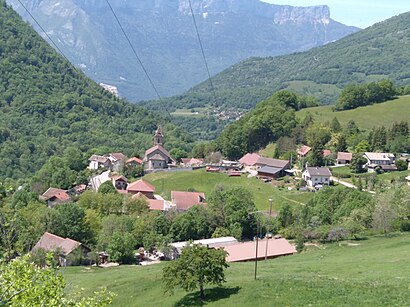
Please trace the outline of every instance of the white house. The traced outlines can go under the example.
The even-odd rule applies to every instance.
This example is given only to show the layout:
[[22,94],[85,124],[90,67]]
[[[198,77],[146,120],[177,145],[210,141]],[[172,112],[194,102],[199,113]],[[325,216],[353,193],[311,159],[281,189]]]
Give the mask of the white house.
[[97,170],[100,168],[108,168],[111,166],[111,162],[108,157],[96,155],[92,155],[89,159],[89,164],[88,168],[91,170]]
[[394,163],[395,158],[394,154],[388,153],[380,153],[370,152],[366,152],[362,155],[367,159],[367,161],[366,165],[390,165]]
[[331,172],[330,172],[329,168],[325,167],[308,167],[303,171],[302,176],[302,178],[307,182],[308,186],[313,187],[314,187],[318,185],[329,185],[330,183]]

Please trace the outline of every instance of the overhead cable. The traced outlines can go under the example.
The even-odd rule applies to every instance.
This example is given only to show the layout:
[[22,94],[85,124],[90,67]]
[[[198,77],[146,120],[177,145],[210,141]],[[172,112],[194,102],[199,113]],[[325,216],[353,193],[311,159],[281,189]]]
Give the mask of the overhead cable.
[[147,70],[143,64],[134,47],[124,29],[120,21],[108,0],[106,0],[106,2],[115,18],[120,28],[131,48],[134,54],[143,70],[146,76],[155,92],[159,99],[161,100],[161,97],[150,76],[149,75]]

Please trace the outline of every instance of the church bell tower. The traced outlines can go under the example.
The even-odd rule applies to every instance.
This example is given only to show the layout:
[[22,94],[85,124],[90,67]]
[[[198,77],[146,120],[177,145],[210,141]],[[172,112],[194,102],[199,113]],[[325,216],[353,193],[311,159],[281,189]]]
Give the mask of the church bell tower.
[[159,145],[163,146],[163,141],[164,135],[163,137],[162,127],[160,126],[159,125],[155,133],[154,138],[154,146]]

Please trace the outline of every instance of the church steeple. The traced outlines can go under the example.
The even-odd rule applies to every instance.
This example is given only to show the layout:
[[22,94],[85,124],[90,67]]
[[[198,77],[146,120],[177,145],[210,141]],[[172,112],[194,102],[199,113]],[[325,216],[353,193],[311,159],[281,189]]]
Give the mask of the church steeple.
[[164,135],[163,137],[162,127],[159,125],[155,133],[154,138],[154,146],[156,145],[160,145],[162,146],[163,145],[163,141]]

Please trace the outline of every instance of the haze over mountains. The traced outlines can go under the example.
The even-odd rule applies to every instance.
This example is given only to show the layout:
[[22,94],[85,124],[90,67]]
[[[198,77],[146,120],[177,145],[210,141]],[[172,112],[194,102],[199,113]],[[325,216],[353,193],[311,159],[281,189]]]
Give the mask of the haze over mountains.
[[165,107],[170,111],[183,107],[189,107],[196,108],[208,105],[249,109],[259,102],[265,99],[280,89],[287,89],[303,95],[312,95],[325,104],[334,104],[343,87],[350,83],[356,83],[369,82],[389,78],[398,86],[410,85],[410,11],[391,18],[332,43],[303,52],[274,57],[257,57],[251,58],[230,67],[212,78],[217,98],[216,102],[208,82],[204,82],[194,87],[183,95],[179,95],[168,99],[166,104],[149,102],[146,106],[153,109],[160,109]]
[[[358,30],[354,27],[349,27],[332,20],[327,6],[299,7],[272,5],[256,0],[193,0],[192,3],[211,73],[216,74],[231,65],[252,56],[272,56],[305,50],[334,41]],[[105,1],[98,0],[21,0],[27,7],[70,60],[94,80],[118,86],[120,94],[133,101],[155,98],[155,94],[119,28]],[[140,0],[136,1],[110,0],[112,5],[161,95],[166,96],[181,93],[196,84],[207,79],[206,73],[189,6],[188,0]],[[33,23],[16,0],[7,0],[25,19]]]

